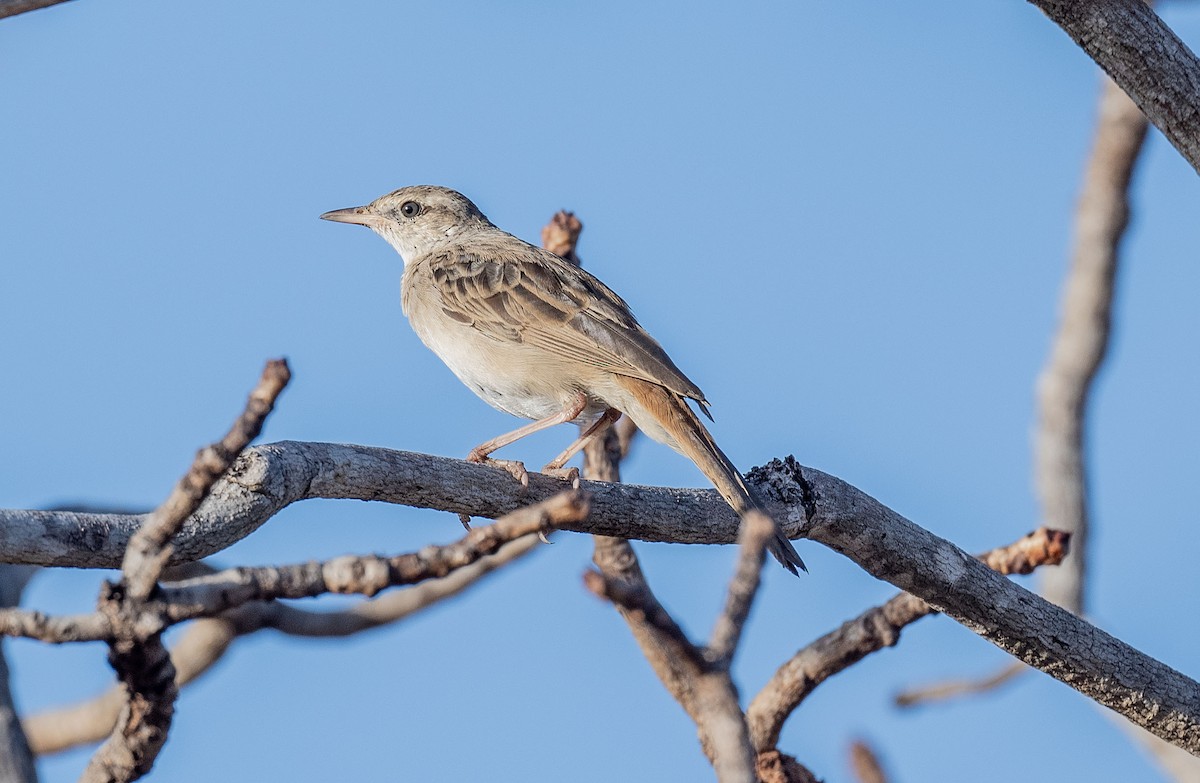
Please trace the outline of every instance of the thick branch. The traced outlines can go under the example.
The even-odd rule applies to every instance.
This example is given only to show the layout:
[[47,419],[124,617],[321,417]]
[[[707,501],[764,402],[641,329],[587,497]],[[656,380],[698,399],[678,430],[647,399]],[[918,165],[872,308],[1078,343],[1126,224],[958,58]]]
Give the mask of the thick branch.
[[[789,459],[753,471],[748,479],[766,501],[767,511],[790,537],[804,536],[846,555],[872,574],[922,598],[993,643],[1173,743],[1200,754],[1200,684],[999,576],[952,544],[924,530],[847,483]],[[562,489],[560,480],[533,474],[527,494],[506,472],[457,460],[355,446],[289,442],[249,449],[181,532],[176,549],[193,557],[213,552],[250,532],[286,504],[305,497],[350,498],[384,500],[492,518]],[[684,543],[730,543],[737,537],[738,519],[714,491],[657,488],[584,481],[591,499],[591,513],[587,521],[565,525],[565,529],[620,537]],[[46,512],[0,512],[1,552],[18,537],[25,552],[9,559],[66,561],[76,565],[112,565],[120,561],[113,545],[137,519],[105,517],[102,529],[79,530],[78,525],[97,521]],[[33,518],[50,539],[41,543],[26,531],[16,536],[6,523]],[[87,550],[70,557],[63,547],[64,535]]]
[[[751,702],[746,714],[754,747],[761,753],[775,747],[786,719],[821,683],[873,653],[896,644],[904,627],[936,611],[926,602],[908,593],[900,593],[882,605],[870,609],[807,645],[781,666]],[[1010,545],[992,550],[978,557],[989,567],[1001,574],[1028,574],[1041,565],[1058,565],[1067,553],[1067,535],[1042,527]]]
[[1085,0],[1030,0],[1066,32],[1124,91],[1195,169],[1200,173],[1200,61],[1144,0],[1107,0],[1100,2]]
[[737,694],[724,661],[714,664],[703,651],[692,644],[679,627],[644,584],[631,584],[620,579],[609,578],[596,571],[587,571],[584,582],[590,590],[621,608],[635,630],[653,629],[653,639],[677,665],[686,680],[687,699],[681,702],[698,726],[704,751],[711,761],[721,783],[753,783],[755,779],[755,761]]
[[68,1],[66,0],[0,0],[0,19],[6,18],[30,11],[37,10]]

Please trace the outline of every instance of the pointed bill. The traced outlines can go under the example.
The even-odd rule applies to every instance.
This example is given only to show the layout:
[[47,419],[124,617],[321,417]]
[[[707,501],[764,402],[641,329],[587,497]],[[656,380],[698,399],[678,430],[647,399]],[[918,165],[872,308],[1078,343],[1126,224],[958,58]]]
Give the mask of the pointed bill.
[[369,226],[373,225],[380,217],[368,211],[366,207],[361,206],[330,211],[320,215],[321,219],[330,221]]

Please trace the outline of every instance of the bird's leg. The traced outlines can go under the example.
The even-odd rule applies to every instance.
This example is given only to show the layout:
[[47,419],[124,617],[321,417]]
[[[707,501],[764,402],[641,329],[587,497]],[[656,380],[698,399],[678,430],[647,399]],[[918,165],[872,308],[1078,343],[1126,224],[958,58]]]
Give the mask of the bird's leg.
[[503,434],[475,447],[467,456],[466,461],[492,465],[506,470],[524,486],[528,488],[528,473],[523,463],[519,461],[492,459],[489,454],[520,439],[554,425],[568,422],[578,417],[587,406],[587,396],[579,391],[561,411],[548,417],[530,423],[508,433]]
[[542,472],[572,481],[577,487],[579,475],[577,468],[564,469],[564,465],[593,439],[602,433],[610,425],[621,417],[622,412],[614,408],[609,408],[572,443],[552,461],[542,468]]

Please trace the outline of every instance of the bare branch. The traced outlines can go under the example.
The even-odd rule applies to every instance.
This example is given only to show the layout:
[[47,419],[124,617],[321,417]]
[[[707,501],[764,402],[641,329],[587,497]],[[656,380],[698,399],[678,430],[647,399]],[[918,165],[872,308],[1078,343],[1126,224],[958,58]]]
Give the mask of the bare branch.
[[850,752],[851,765],[858,780],[862,783],[887,783],[888,778],[877,756],[868,744],[860,739],[851,743]]
[[[497,569],[531,552],[538,544],[537,535],[529,535],[504,545],[499,551],[440,578],[384,594],[346,610],[329,612],[304,610],[279,602],[251,602],[214,618],[199,619],[188,625],[176,646],[169,652],[176,671],[176,685],[182,687],[202,675],[222,656],[237,637],[268,629],[303,637],[334,637],[347,636],[395,622],[462,591]],[[101,740],[113,730],[125,700],[124,690],[116,686],[93,699],[26,717],[23,726],[34,755],[45,755]]]
[[108,618],[96,613],[75,615],[49,616],[37,611],[14,609],[0,609],[0,635],[28,638],[54,644],[71,642],[108,640],[113,636],[111,624]]
[[722,783],[753,783],[755,763],[737,693],[726,669],[713,665],[702,650],[696,648],[644,584],[632,584],[617,578],[610,578],[596,571],[587,571],[584,576],[585,585],[593,592],[619,606],[635,633],[647,634],[652,640],[655,648],[653,661],[664,655],[676,662],[665,683],[675,696],[674,688],[681,687],[680,703],[697,724],[703,748]]
[[695,669],[694,674],[698,675],[708,667],[708,662],[701,651],[691,643],[677,623],[644,585],[633,585],[618,579],[610,578],[599,572],[589,570],[584,573],[584,584],[594,594],[609,601],[632,615],[641,623],[647,623],[658,631],[660,642],[665,644],[670,654]]
[[574,214],[566,210],[562,210],[555,214],[550,221],[542,230],[541,234],[543,247],[577,266],[582,265],[576,251],[577,243],[582,230],[582,223]]
[[1042,579],[1043,596],[1079,615],[1085,611],[1085,583],[1088,534],[1088,487],[1084,443],[1087,405],[1094,378],[1105,357],[1109,342],[1115,276],[1119,258],[1119,244],[1129,220],[1129,183],[1148,128],[1147,119],[1127,95],[1108,78],[1104,78],[1099,104],[1097,132],[1080,195],[1076,219],[1073,258],[1062,296],[1060,324],[1038,384],[1039,417],[1035,451],[1035,476],[1041,502],[1043,523],[1072,533],[1072,554],[1059,569],[1047,572]]
[[1200,172],[1200,61],[1144,0],[1107,0],[1103,2],[1078,2],[1062,0],[1030,0],[1066,32],[1121,88],[1196,170]]
[[1010,662],[991,675],[976,679],[950,680],[927,686],[912,688],[898,693],[893,699],[895,706],[903,708],[912,707],[931,702],[947,700],[964,696],[975,695],[993,690],[1013,680],[1016,676],[1029,671],[1028,667],[1019,662]]
[[58,4],[68,0],[0,0],[0,19],[6,18],[30,11],[37,10]]
[[1200,783],[1200,760],[1195,756],[1180,748],[1168,743],[1117,715],[1112,715],[1113,720],[1128,735],[1162,772],[1164,776],[1175,783]]
[[708,651],[709,659],[719,668],[728,669],[731,662],[760,583],[761,571],[765,556],[765,545],[774,536],[775,526],[771,519],[761,512],[753,511],[743,517],[739,538],[740,552],[735,574],[728,591],[726,604],[713,629]]
[[[870,573],[924,599],[996,645],[1185,749],[1200,751],[1200,684],[999,576],[950,543],[922,529],[849,484],[787,458],[751,472],[748,480],[788,536],[810,538],[847,556]],[[181,552],[185,538],[189,554],[219,549],[264,522],[275,510],[303,497],[359,498],[390,501],[492,518],[560,491],[561,480],[531,473],[528,493],[504,471],[451,459],[356,446],[286,442],[248,449],[174,542]],[[592,511],[586,521],[564,525],[564,529],[616,537],[684,543],[729,543],[736,538],[739,520],[714,490],[656,488],[585,481]],[[24,537],[23,542],[56,560],[78,560],[80,565],[99,565],[128,518],[105,518],[106,528],[80,531],[86,519],[63,514],[40,518],[52,540],[40,543]],[[90,552],[67,558],[61,545],[62,525],[73,525],[72,540],[95,543]],[[0,539],[12,532],[5,520],[38,512],[0,512]]]
[[285,360],[279,359],[268,362],[242,413],[222,440],[199,450],[191,467],[162,504],[150,514],[129,543],[122,560],[122,574],[128,600],[145,601],[172,555],[171,540],[209,494],[215,484],[229,469],[237,457],[258,435],[278,396],[290,380],[291,374]]
[[822,783],[815,775],[791,756],[784,754],[777,750],[770,750],[759,754],[756,761],[756,770],[759,780],[763,783]]
[[[900,593],[882,605],[870,609],[806,646],[780,667],[752,701],[746,713],[751,739],[756,750],[761,753],[776,746],[786,718],[823,682],[873,653],[896,644],[904,627],[936,611],[928,603],[908,593]],[[1000,574],[1028,574],[1041,565],[1056,565],[1066,556],[1068,536],[1042,527],[1009,545],[981,554],[978,558]]]
[[[344,556],[325,561],[292,565],[235,568],[162,584],[152,598],[141,606],[132,626],[146,634],[160,632],[171,625],[202,617],[210,617],[254,601],[269,601],[281,598],[305,598],[330,593],[374,595],[387,587],[409,584],[446,576],[497,552],[503,545],[536,533],[546,532],[568,522],[577,522],[589,512],[586,496],[574,489],[507,515],[491,525],[474,528],[460,541],[387,558],[379,556]],[[115,621],[111,613],[50,617],[37,612],[0,609],[0,634],[28,637],[50,642],[120,640],[125,632],[125,617]],[[306,626],[309,635],[331,635],[338,626],[358,631],[389,620],[343,612],[323,620],[280,611],[277,619],[294,627]],[[451,588],[445,587],[408,599],[409,611],[414,611],[418,600],[435,600]]]
[[[37,774],[30,747],[18,716],[9,684],[9,671],[4,651],[0,647],[0,780],[13,783],[37,783]],[[0,564],[0,607],[16,606],[27,583],[36,567]]]
[[342,556],[325,562],[275,567],[236,568],[163,586],[160,592],[161,610],[167,624],[204,616],[210,616],[249,602],[288,598],[304,598],[329,593],[374,595],[386,588],[442,577],[496,552],[504,544],[535,533],[548,531],[567,522],[577,522],[588,514],[588,500],[582,492],[572,490],[507,515],[491,525],[474,528],[460,541],[444,546],[429,546],[416,553],[407,553],[388,558],[377,556]]
[[291,377],[285,360],[269,361],[242,414],[223,440],[200,451],[188,472],[161,506],[147,516],[142,527],[133,535],[122,562],[122,580],[118,583],[104,583],[97,612],[110,623],[109,660],[128,696],[110,736],[93,755],[80,779],[86,783],[122,783],[140,778],[150,770],[168,735],[178,690],[175,681],[176,672],[160,636],[166,626],[158,620],[161,613],[150,609],[147,602],[171,556],[171,539],[203,501],[240,452],[257,436],[275,401]]

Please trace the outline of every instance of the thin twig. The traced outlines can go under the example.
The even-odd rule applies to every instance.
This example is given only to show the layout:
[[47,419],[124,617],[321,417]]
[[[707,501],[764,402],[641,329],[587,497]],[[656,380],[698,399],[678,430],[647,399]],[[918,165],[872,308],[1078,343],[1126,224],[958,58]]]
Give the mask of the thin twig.
[[[577,523],[588,514],[587,496],[578,490],[569,490],[542,502],[515,511],[492,524],[471,529],[463,539],[444,546],[428,546],[418,552],[385,557],[375,555],[338,557],[327,561],[279,566],[233,568],[160,585],[153,597],[142,605],[132,626],[157,633],[174,624],[202,617],[212,617],[252,602],[313,597],[329,593],[374,595],[387,588],[444,577],[497,552],[504,545],[533,534],[547,532],[567,523]],[[120,641],[129,633],[124,617],[115,617],[111,612],[55,617],[19,610],[0,610],[0,634],[26,637],[51,642],[82,641]],[[376,621],[362,619],[349,623],[360,630]],[[294,616],[284,613],[282,623],[303,624]],[[348,615],[341,614],[332,622],[347,623]],[[308,620],[311,634],[315,625],[331,622]],[[109,589],[119,594],[119,585]]]
[[865,740],[857,739],[850,745],[850,754],[851,766],[860,783],[888,783],[888,778],[876,754]]
[[[215,617],[196,620],[187,626],[178,642],[170,651],[176,670],[176,684],[181,688],[202,675],[220,659],[238,637],[266,629],[298,637],[323,638],[348,636],[393,623],[461,592],[497,569],[526,555],[539,545],[537,535],[529,535],[506,544],[496,553],[457,570],[446,576],[387,593],[340,611],[309,611],[276,601],[249,603]],[[115,725],[125,698],[123,688],[113,688],[92,699],[25,717],[23,726],[33,752],[38,755],[56,753],[79,745],[97,742],[109,734]]]
[[151,513],[144,524],[130,541],[122,563],[122,574],[128,599],[141,602],[147,598],[172,555],[171,540],[208,495],[217,481],[228,471],[237,457],[258,435],[278,396],[290,380],[291,375],[285,359],[267,362],[258,384],[252,392],[242,413],[223,439],[199,450],[190,468],[163,503]]
[[1021,674],[1030,671],[1029,667],[1017,661],[1007,663],[993,674],[974,679],[951,680],[939,682],[931,685],[913,687],[900,692],[893,697],[894,706],[903,708],[914,707],[932,702],[945,701],[966,696],[976,695],[994,690],[1011,681]]
[[771,540],[776,530],[774,522],[762,512],[752,511],[743,517],[739,539],[739,557],[734,577],[729,587],[725,607],[714,626],[708,648],[709,658],[716,666],[728,670],[760,583],[767,542]]
[[171,725],[177,692],[174,667],[160,637],[165,626],[147,602],[171,556],[171,539],[204,500],[241,451],[258,435],[278,396],[291,377],[285,360],[269,361],[242,414],[223,440],[200,451],[187,473],[161,506],[152,512],[132,539],[123,559],[121,582],[103,584],[97,613],[110,622],[109,659],[128,696],[110,736],[93,755],[80,779],[86,783],[114,783],[134,780],[148,773],[165,741]]
[[547,500],[512,513],[490,525],[474,528],[460,541],[444,546],[429,546],[418,552],[389,557],[371,556],[343,556],[326,561],[279,567],[236,568],[163,586],[161,590],[162,611],[167,624],[216,614],[252,601],[311,597],[328,593],[374,595],[389,587],[411,584],[445,576],[498,551],[502,545],[531,534],[547,532],[567,522],[577,522],[588,514],[588,501],[585,494],[577,490],[569,490]]

